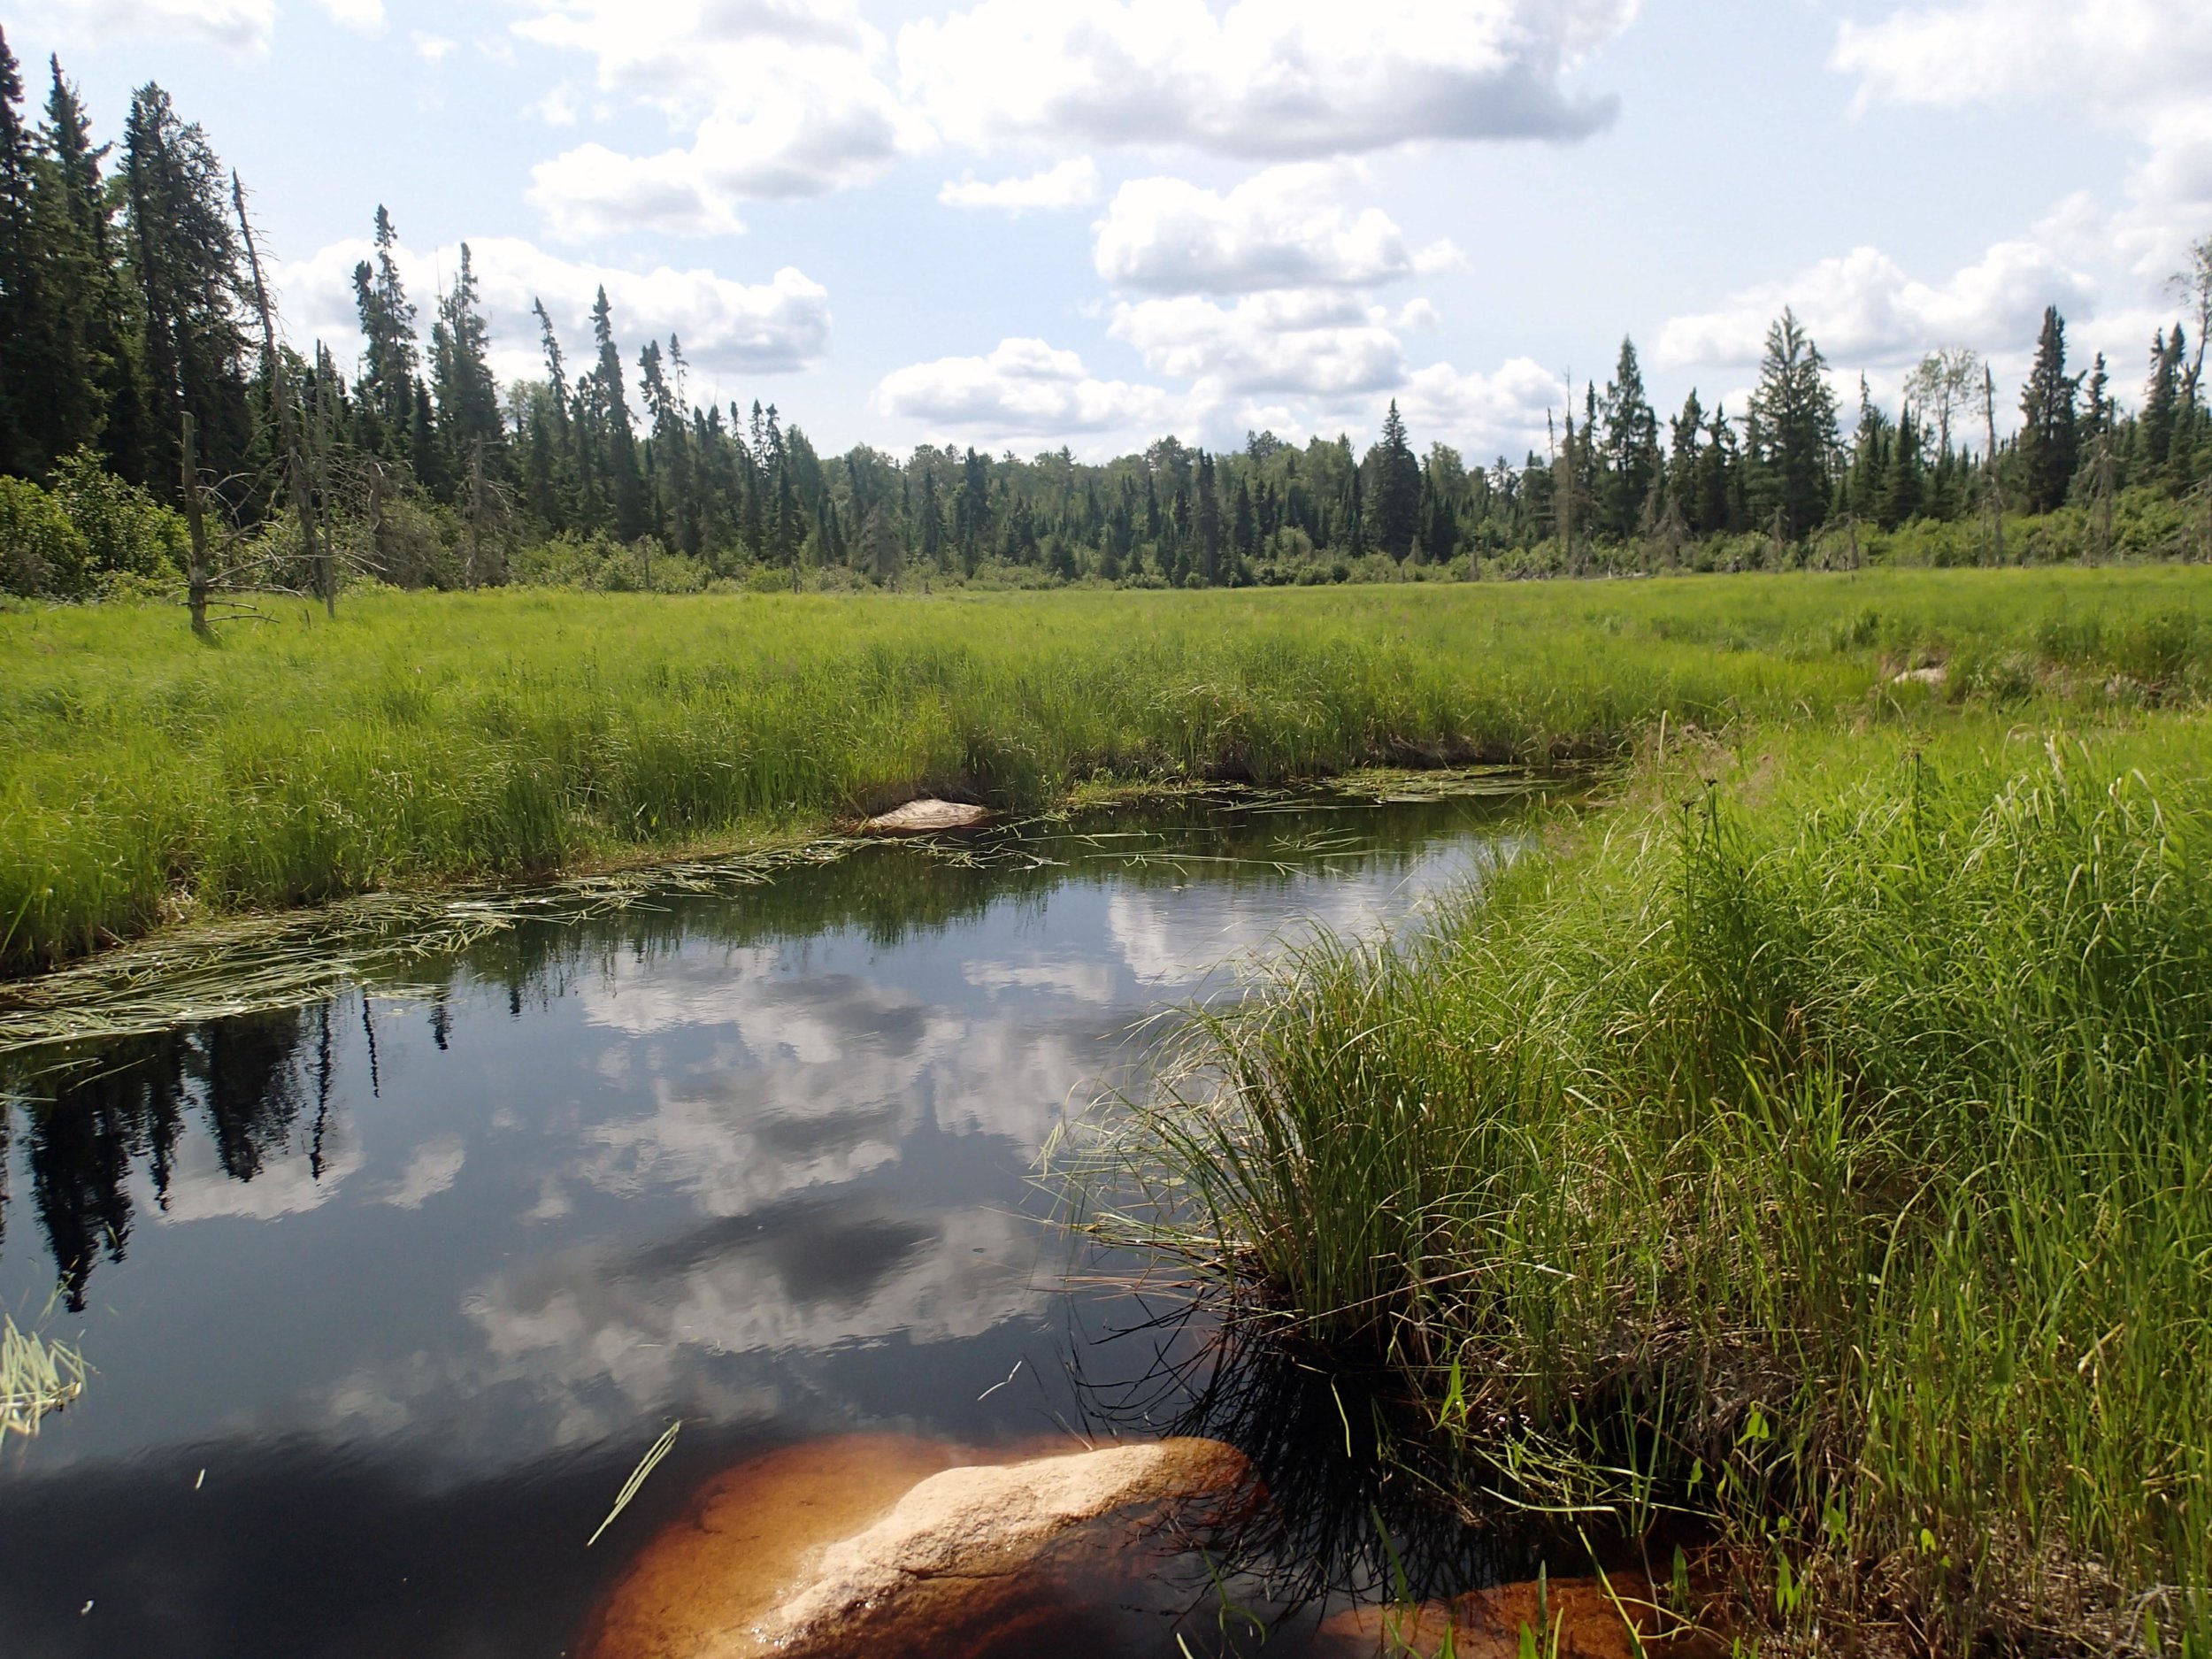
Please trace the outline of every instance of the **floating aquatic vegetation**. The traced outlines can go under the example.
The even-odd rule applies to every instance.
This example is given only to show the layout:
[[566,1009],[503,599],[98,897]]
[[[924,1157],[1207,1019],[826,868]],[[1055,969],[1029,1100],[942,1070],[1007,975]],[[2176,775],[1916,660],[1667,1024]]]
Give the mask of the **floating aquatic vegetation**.
[[43,1417],[64,1409],[81,1395],[89,1369],[81,1352],[69,1343],[46,1340],[38,1333],[22,1331],[9,1315],[0,1314],[0,1438],[11,1433],[29,1437],[38,1434]]
[[[160,1032],[177,1025],[305,1004],[349,985],[372,985],[381,996],[431,995],[436,987],[413,980],[410,971],[534,921],[574,922],[684,896],[710,895],[761,885],[794,868],[834,863],[861,849],[883,849],[880,839],[828,834],[790,844],[709,859],[675,861],[523,887],[360,895],[317,909],[195,923],[28,980],[0,985],[0,1058],[36,1048]],[[961,869],[1035,869],[1063,863],[1074,849],[1125,868],[1226,864],[1286,876],[1329,854],[1324,832],[1279,837],[1269,855],[1201,855],[1176,846],[1158,826],[1110,829],[1089,813],[1055,812],[1013,821],[979,835],[919,836],[899,844],[904,853]],[[1300,788],[1209,784],[1178,791],[1175,803],[1204,810],[1315,812],[1396,803],[1512,798],[1588,782],[1587,774],[1548,775],[1516,768],[1486,767],[1425,773],[1363,772]],[[1164,797],[1147,790],[1131,799],[1156,807]]]

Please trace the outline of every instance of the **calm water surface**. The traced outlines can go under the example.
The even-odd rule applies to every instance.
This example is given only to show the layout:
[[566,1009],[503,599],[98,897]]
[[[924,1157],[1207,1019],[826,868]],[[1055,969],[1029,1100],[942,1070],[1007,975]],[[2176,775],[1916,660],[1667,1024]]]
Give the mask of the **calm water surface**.
[[[1511,801],[1463,798],[1423,803],[1248,804],[991,838],[975,861],[887,845],[727,895],[669,895],[589,921],[536,921],[411,976],[407,995],[352,990],[319,1006],[211,1023],[78,1051],[64,1072],[17,1071],[5,1128],[0,1297],[19,1319],[78,1340],[97,1371],[80,1404],[0,1450],[0,1649],[15,1659],[64,1655],[553,1655],[567,1651],[595,1595],[704,1478],[756,1449],[821,1433],[887,1428],[989,1444],[1081,1427],[1108,1384],[1148,1371],[1164,1341],[1126,1294],[1064,1286],[1070,1252],[1031,1176],[1055,1125],[1142,1062],[1136,1025],[1165,1006],[1235,992],[1234,961],[1317,925],[1358,931],[1400,924],[1435,891],[1481,872],[1511,841]],[[582,1547],[642,1450],[678,1416],[678,1447],[596,1548]]]

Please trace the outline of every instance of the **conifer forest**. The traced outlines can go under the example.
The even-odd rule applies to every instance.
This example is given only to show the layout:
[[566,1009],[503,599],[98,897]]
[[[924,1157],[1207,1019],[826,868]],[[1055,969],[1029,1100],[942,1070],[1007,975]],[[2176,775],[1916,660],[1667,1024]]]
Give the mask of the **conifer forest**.
[[2004,388],[1969,346],[1933,351],[1909,377],[1901,408],[1837,401],[1819,345],[1787,311],[1772,323],[1753,396],[1738,410],[1690,393],[1677,413],[1654,410],[1630,339],[1603,384],[1586,381],[1543,453],[1472,457],[1410,434],[1394,405],[1372,444],[1250,433],[1240,449],[1209,453],[1170,435],[1107,463],[925,445],[901,457],[864,444],[826,457],[775,403],[695,401],[680,340],[629,340],[602,288],[588,339],[562,339],[541,304],[542,375],[499,385],[467,247],[445,292],[411,296],[391,255],[397,232],[382,205],[372,210],[377,254],[354,271],[358,338],[286,343],[256,241],[250,194],[156,83],[135,92],[117,138],[104,138],[57,59],[39,111],[22,67],[0,47],[0,589],[74,598],[118,582],[196,577],[198,595],[259,586],[334,596],[349,581],[447,589],[525,582],[687,592],[715,585],[848,587],[920,581],[1235,586],[1438,575],[1571,575],[1638,571],[2212,556],[2212,431],[2201,373],[2212,314],[2212,235],[2173,286],[2178,311],[2133,364],[2070,363],[2063,317],[2047,311],[2026,384]]

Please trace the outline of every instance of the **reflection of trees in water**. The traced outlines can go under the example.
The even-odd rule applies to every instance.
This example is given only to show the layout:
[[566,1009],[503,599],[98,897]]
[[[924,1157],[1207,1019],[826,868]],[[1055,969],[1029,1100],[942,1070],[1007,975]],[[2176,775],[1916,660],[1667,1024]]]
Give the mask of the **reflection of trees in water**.
[[[261,1172],[271,1157],[289,1148],[298,1118],[311,1097],[317,1101],[319,1135],[329,1099],[328,1010],[290,1010],[232,1018],[184,1030],[99,1045],[65,1070],[49,1073],[24,1110],[26,1150],[35,1205],[69,1308],[81,1311],[88,1281],[97,1258],[123,1259],[134,1217],[128,1179],[134,1166],[144,1166],[157,1204],[166,1207],[179,1138],[188,1112],[198,1113],[226,1176],[245,1182]],[[302,1055],[305,1042],[319,1033],[318,1068]]]
[[[1492,826],[1518,807],[1513,799],[1448,799],[1383,807],[1346,802],[1305,808],[1248,800],[1240,806],[1204,798],[1145,814],[1140,828],[1125,814],[1016,830],[926,849],[889,844],[856,849],[829,864],[784,868],[771,880],[664,892],[623,908],[564,919],[557,911],[495,934],[444,963],[412,963],[396,972],[395,987],[428,999],[431,1038],[441,1051],[452,1042],[451,996],[465,985],[500,987],[514,1019],[622,959],[664,960],[687,947],[757,948],[850,931],[887,949],[979,917],[991,905],[1038,905],[1071,881],[1146,888],[1202,880],[1228,887],[1279,887],[1323,861],[1404,852]],[[152,1034],[68,1046],[0,1066],[0,1089],[18,1092],[35,1202],[70,1309],[80,1310],[98,1257],[123,1258],[133,1222],[129,1174],[142,1165],[157,1203],[165,1209],[180,1133],[196,1112],[227,1178],[250,1183],[276,1156],[304,1148],[311,1177],[319,1181],[334,1084],[333,1018],[337,1001],[242,1016]],[[358,996],[370,1087],[380,1087],[377,1031],[366,993]],[[0,1104],[0,1173],[7,1168],[8,1112]]]
[[1178,887],[1194,881],[1247,889],[1286,888],[1298,876],[1325,866],[1349,872],[1379,856],[1409,856],[1438,842],[1489,832],[1528,806],[1525,795],[1373,803],[1353,800],[1317,804],[1200,797],[1142,814],[1107,813],[923,847],[887,843],[858,848],[827,864],[789,867],[758,883],[663,892],[576,926],[550,922],[517,926],[481,940],[461,958],[471,979],[506,988],[511,1013],[518,1017],[525,1001],[560,995],[577,977],[625,957],[652,962],[700,944],[748,949],[849,931],[887,950],[977,918],[990,906],[1041,906],[1054,891],[1075,882],[1141,889]]

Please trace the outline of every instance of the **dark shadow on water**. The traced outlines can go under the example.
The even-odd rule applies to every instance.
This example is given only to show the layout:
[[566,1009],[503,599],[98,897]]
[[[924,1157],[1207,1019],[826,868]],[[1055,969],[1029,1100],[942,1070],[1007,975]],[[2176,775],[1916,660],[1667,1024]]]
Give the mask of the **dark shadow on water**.
[[[1425,1421],[1396,1378],[1348,1368],[1236,1314],[1226,1323],[1209,1301],[1162,1288],[1091,1307],[1111,1324],[1073,1348],[1069,1363],[1087,1428],[1101,1434],[1194,1435],[1227,1441],[1249,1457],[1264,1497],[1236,1527],[1210,1540],[1213,1564],[1228,1593],[1214,1599],[1263,1612],[1271,1639],[1235,1644],[1235,1650],[1299,1653],[1317,1621],[1344,1607],[1443,1600],[1501,1584],[1590,1572],[1594,1548],[1607,1571],[1640,1569],[1639,1548],[1588,1516],[1581,1531],[1497,1497],[1498,1471],[1454,1451]],[[1124,1340],[1139,1340],[1157,1362],[1137,1375],[1107,1379],[1090,1373]]]

